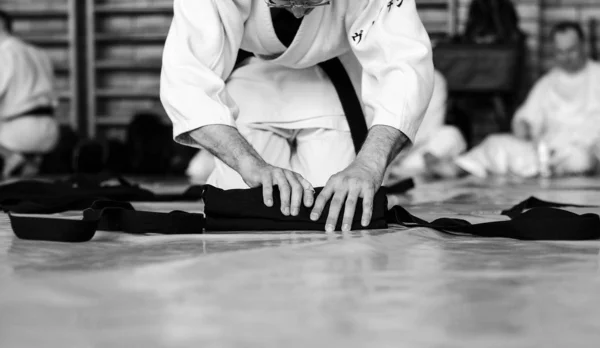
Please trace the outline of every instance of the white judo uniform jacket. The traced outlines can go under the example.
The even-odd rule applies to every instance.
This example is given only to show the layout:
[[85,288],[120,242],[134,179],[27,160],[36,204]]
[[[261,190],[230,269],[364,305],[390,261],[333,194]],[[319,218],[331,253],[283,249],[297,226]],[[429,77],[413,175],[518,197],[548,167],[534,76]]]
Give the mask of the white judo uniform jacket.
[[[417,13],[415,0],[333,0],[331,5],[318,7],[305,18],[292,44],[286,48],[279,40],[274,30],[269,9],[263,0],[174,0],[174,17],[165,46],[161,82],[161,100],[174,126],[175,141],[192,146],[197,146],[188,133],[206,125],[226,125],[236,127],[236,122],[271,124],[279,127],[322,128],[349,130],[336,92],[325,74],[316,64],[336,57],[340,57],[362,102],[368,126],[385,125],[398,129],[413,141],[431,97],[433,86],[433,69],[430,40]],[[239,48],[253,53],[255,57],[233,72]]]
[[50,115],[44,117],[26,115],[27,111],[40,107],[55,107],[59,104],[54,84],[54,75],[50,58],[45,52],[14,37],[8,37],[0,42],[0,146],[16,152],[41,153],[50,151],[56,144],[58,140],[58,124],[55,118]]
[[542,140],[552,148],[564,147],[571,144],[588,150],[593,145],[600,139],[600,62],[588,61],[584,69],[574,74],[565,72],[557,68],[553,69],[538,81],[531,92],[526,102],[515,115],[514,123],[524,119],[531,128],[533,138],[538,141]]

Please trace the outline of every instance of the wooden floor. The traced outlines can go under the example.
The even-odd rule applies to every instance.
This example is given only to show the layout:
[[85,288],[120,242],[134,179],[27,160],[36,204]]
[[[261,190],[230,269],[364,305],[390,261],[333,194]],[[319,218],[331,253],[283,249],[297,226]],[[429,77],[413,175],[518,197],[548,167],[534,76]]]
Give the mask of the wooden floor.
[[[0,347],[379,347],[600,347],[600,242],[524,242],[511,240],[452,237],[430,230],[392,228],[388,230],[342,234],[297,233],[167,237],[98,233],[93,241],[81,245],[24,241],[14,237],[5,215],[0,215]],[[497,213],[532,195],[548,200],[600,205],[600,179],[570,179],[546,182],[477,181],[471,180],[421,185],[407,196],[394,197],[392,201],[408,206],[411,212],[427,220],[441,216],[456,216],[476,222],[504,219]],[[180,209],[201,210],[200,204],[139,204],[139,208],[163,210]],[[584,210],[600,213],[598,208]]]

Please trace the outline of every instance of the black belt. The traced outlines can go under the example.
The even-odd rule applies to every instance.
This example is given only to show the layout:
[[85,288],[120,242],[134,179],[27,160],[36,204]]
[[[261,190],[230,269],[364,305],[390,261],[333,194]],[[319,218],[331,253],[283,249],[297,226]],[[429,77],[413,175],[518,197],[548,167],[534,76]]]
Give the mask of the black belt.
[[[182,194],[167,198],[171,200],[205,200],[205,214],[176,211],[161,213],[135,210],[124,198],[147,201],[159,201],[166,198],[135,186],[121,179],[121,185],[114,187],[103,187],[88,178],[76,178],[68,182],[46,183],[26,181],[0,186],[0,208],[9,213],[12,228],[17,237],[24,239],[69,242],[83,242],[92,239],[97,230],[144,234],[149,233],[174,234],[229,233],[236,231],[275,231],[324,230],[326,213],[316,223],[310,219],[310,209],[302,207],[299,216],[283,216],[279,210],[278,193],[276,187],[274,194],[275,201],[273,207],[266,207],[262,202],[262,188],[226,191],[209,186],[192,187]],[[504,212],[511,220],[474,224],[455,218],[441,218],[431,222],[416,217],[400,206],[388,210],[386,192],[383,188],[375,196],[372,224],[366,229],[386,228],[388,223],[397,224],[408,227],[426,227],[450,234],[483,237],[499,237],[526,240],[587,240],[600,238],[600,217],[596,214],[586,214],[580,215],[555,208],[570,205],[530,199]],[[75,220],[44,217],[20,216],[11,213],[15,212],[47,214],[74,210],[83,211],[83,220]],[[360,229],[361,204],[357,204],[360,209],[355,212],[353,228]]]
[[356,153],[359,152],[367,137],[368,133],[368,128],[362,106],[348,74],[338,57],[318,64],[328,76],[337,92],[339,98],[347,120]]
[[[338,95],[349,126],[351,135],[356,153],[358,153],[368,135],[368,128],[362,106],[349,76],[344,66],[338,58],[334,58],[319,64],[331,81]],[[280,41],[287,47],[291,45],[297,33],[302,22],[302,18],[298,19],[293,16],[289,11],[273,9],[271,11],[274,29]]]
[[[368,128],[362,106],[349,76],[341,61],[337,57],[321,63],[317,65],[326,73],[335,89],[339,98],[350,129],[350,131],[356,153],[358,153],[368,135]],[[276,9],[272,9],[271,12],[274,30],[278,38],[284,46],[289,47],[292,43],[297,33],[302,22],[302,18],[295,18],[289,11]],[[245,50],[239,50],[236,62],[236,66],[247,58],[253,55]]]

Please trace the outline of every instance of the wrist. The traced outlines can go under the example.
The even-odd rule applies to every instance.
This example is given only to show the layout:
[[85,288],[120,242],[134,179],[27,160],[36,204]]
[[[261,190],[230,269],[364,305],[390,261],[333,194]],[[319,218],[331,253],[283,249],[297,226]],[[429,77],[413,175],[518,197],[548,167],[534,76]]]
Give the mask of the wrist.
[[368,166],[380,172],[385,172],[389,164],[396,158],[398,154],[410,144],[410,140],[404,133],[392,127],[379,125],[371,128],[369,135],[361,151],[357,154],[356,161],[360,163]]
[[362,151],[356,158],[354,162],[355,163],[360,166],[368,169],[376,173],[382,173],[386,170],[387,166],[387,162],[381,154],[372,153],[369,151]]
[[261,182],[261,170],[268,165],[262,158],[251,155],[247,155],[239,158],[238,159],[233,169],[234,169],[239,173],[243,180],[251,186],[259,185]]
[[261,171],[267,164],[241,134],[234,127],[223,125],[208,125],[191,132],[190,135],[199,145],[208,150],[214,155],[238,173],[246,183],[254,187],[260,185],[261,181]]

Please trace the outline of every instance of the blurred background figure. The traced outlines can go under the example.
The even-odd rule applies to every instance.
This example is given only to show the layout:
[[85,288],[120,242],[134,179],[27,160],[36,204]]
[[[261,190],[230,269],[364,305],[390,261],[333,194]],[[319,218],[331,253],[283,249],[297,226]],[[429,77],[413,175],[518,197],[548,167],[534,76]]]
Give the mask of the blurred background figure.
[[557,174],[583,174],[593,169],[594,163],[591,149],[600,134],[600,64],[590,60],[585,48],[585,36],[580,24],[573,22],[563,22],[556,25],[552,32],[555,60],[555,67],[536,84],[525,104],[515,116],[513,124],[514,134],[522,140],[537,143],[546,143],[550,152],[550,167]]
[[215,157],[206,150],[202,149],[193,157],[188,166],[186,170],[186,174],[193,182],[203,183],[207,182],[209,176],[213,171],[215,167]]
[[41,161],[41,155],[52,151],[58,141],[59,133],[58,123],[54,117],[54,110],[57,105],[52,64],[49,58],[44,52],[12,35],[12,19],[7,13],[0,11],[0,159],[1,177],[6,177],[18,174],[35,174]]
[[465,140],[458,128],[445,124],[446,117],[448,92],[446,79],[439,71],[435,71],[434,76],[434,89],[431,101],[418,131],[414,145],[409,151],[400,154],[392,163],[387,170],[385,184],[392,184],[407,177],[420,176],[426,177],[434,173],[429,170],[428,163],[432,157],[440,160],[451,161],[461,154],[468,148]]
[[[504,175],[509,174],[525,177],[537,176],[546,167],[554,175],[566,175],[585,174],[595,170],[597,160],[594,155],[594,147],[600,136],[600,68],[600,64],[589,59],[585,47],[585,35],[579,24],[572,22],[560,22],[553,28],[552,33],[554,52],[554,68],[541,78],[533,88],[524,104],[516,113],[512,123],[513,134],[492,135],[479,145],[455,161],[459,168],[473,175],[485,177],[489,174]],[[446,161],[447,166],[437,166],[447,173],[459,174],[460,170],[449,170],[454,165]],[[545,164],[544,157],[549,157]]]
[[171,125],[167,125],[161,121],[161,116],[151,111],[141,111],[134,114],[132,121],[127,127],[127,134],[124,146],[124,152],[120,154],[112,153],[108,156],[113,158],[122,157],[117,162],[126,164],[118,168],[118,171],[130,174],[147,175],[173,175],[178,176],[183,174],[196,151],[194,148],[184,146],[172,141],[172,136],[173,130]]

